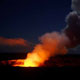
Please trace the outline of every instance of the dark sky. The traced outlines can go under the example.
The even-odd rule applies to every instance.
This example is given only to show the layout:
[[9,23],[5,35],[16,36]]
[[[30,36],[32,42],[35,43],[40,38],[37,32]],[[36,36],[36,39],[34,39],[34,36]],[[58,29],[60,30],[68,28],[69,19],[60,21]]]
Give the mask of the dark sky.
[[42,35],[47,32],[58,31],[59,31],[63,28],[64,28],[66,24],[65,22],[65,18],[67,14],[71,11],[71,0],[0,0],[0,36],[10,38],[23,38],[29,41],[31,41],[35,43],[38,41],[38,37]]

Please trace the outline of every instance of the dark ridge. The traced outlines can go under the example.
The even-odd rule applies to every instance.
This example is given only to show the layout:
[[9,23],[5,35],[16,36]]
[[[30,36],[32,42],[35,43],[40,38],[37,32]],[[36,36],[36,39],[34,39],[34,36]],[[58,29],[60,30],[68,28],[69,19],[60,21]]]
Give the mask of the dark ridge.
[[[25,59],[26,57],[28,52],[26,53],[0,53],[0,60],[7,60],[10,59],[8,60],[15,59]],[[54,56],[57,57],[59,56],[60,57],[78,57],[76,58],[80,57],[80,54],[74,53],[76,54],[72,54],[60,55]]]
[[[47,67],[64,67],[65,65],[65,67],[69,66],[73,67],[76,66],[74,67],[78,66],[79,68],[80,64],[80,55],[74,54],[69,54],[65,55],[58,55],[54,57],[52,57],[47,61],[44,63],[45,64],[40,66]],[[21,59],[25,59],[27,54],[25,53],[10,53],[12,54],[8,53],[3,53],[5,54],[0,54],[0,66],[10,66],[12,65],[8,64],[8,60],[12,60]],[[4,61],[5,63],[5,65],[1,62]],[[13,62],[12,64],[14,64]]]
[[[6,60],[19,59],[25,59],[27,55],[28,51],[27,53],[0,53],[0,60]],[[73,54],[60,55],[55,56],[55,57],[59,57],[58,56],[62,58],[63,57],[69,57],[80,58],[80,54],[75,54],[77,53]]]
[[79,75],[78,71],[79,72],[80,72],[80,68],[78,67],[64,67],[60,68],[56,67],[41,67],[35,68],[37,67],[31,68],[32,67],[23,68],[25,67],[19,68],[21,67],[14,67],[16,68],[12,67],[6,66],[8,67],[0,67],[0,74],[1,72],[0,78],[5,79],[6,78],[7,79],[11,79],[9,80],[14,79],[19,79],[17,80],[22,79],[22,80],[25,79],[27,80],[30,79],[28,80],[33,79],[31,80],[39,79],[43,79],[43,78],[51,80],[54,79],[52,80],[57,79],[64,79],[67,78],[65,79],[69,78],[70,80],[70,77],[74,78],[72,77],[80,78]]
[[18,59],[22,59],[26,58],[27,53],[0,53],[0,60],[7,60]]

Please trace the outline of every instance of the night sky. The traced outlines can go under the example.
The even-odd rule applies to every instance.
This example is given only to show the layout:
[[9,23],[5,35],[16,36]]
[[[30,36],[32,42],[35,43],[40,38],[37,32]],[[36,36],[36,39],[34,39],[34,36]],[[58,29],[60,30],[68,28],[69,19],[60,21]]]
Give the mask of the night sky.
[[42,35],[47,32],[57,31],[61,31],[65,26],[66,25],[65,20],[66,15],[71,11],[71,0],[0,0],[0,36],[10,38],[19,38],[19,37],[32,42],[37,43],[38,39],[38,37]]
[[[66,24],[65,19],[69,12],[71,12],[71,0],[0,0],[0,37],[4,37],[5,38],[5,39],[2,39],[2,38],[0,39],[5,41],[3,42],[7,41],[5,40],[7,38],[7,39],[9,38],[13,39],[17,38],[21,38],[24,39],[24,40],[22,40],[24,46],[24,41],[25,40],[26,40],[34,44],[38,43],[38,38],[48,32],[58,31],[58,32],[65,28]],[[21,48],[24,49],[24,47],[19,47],[19,49],[17,49],[17,45],[14,50],[9,46],[7,47],[6,45],[5,47],[0,45],[0,52],[4,52],[4,51],[6,52],[7,50],[7,52],[11,50],[11,52],[17,51],[15,50],[21,50]],[[11,45],[9,44],[13,42],[11,42],[7,45]],[[21,42],[20,45],[22,45]],[[26,47],[25,50],[26,52]],[[22,52],[24,51],[23,49]],[[16,42],[15,44],[17,44]],[[14,41],[15,43],[15,40]]]

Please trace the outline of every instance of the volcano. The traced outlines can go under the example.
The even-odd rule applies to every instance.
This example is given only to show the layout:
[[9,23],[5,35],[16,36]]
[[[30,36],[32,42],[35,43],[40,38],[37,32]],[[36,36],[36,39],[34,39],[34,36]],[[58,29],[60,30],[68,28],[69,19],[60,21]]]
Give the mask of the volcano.
[[19,79],[27,79],[25,78],[30,79],[31,79],[35,78],[33,79],[42,78],[47,78],[52,79],[54,74],[54,78],[58,78],[55,76],[60,76],[58,77],[62,79],[62,77],[63,79],[62,74],[65,78],[67,74],[67,77],[71,77],[71,73],[73,75],[77,74],[80,70],[79,68],[80,66],[80,55],[69,55],[71,54],[67,55],[60,55],[53,57],[52,57],[47,61],[40,67],[17,67],[19,66],[15,67],[12,67],[11,64],[8,63],[8,60],[12,60],[15,59],[13,60],[20,59],[25,59],[26,55],[25,53],[23,54],[24,53],[19,54],[15,53],[16,54],[12,54],[6,53],[7,54],[3,53],[5,54],[0,54],[0,72],[1,78],[5,79],[4,78],[5,75],[6,79],[12,79],[10,78],[16,79],[14,78]]
[[[60,55],[53,57],[52,57],[48,60],[42,65],[39,67],[79,67],[80,65],[80,55],[70,54],[66,54],[68,55]],[[6,67],[9,66],[13,66],[11,65],[15,64],[16,59],[17,60],[21,60],[18,62],[17,61],[17,65],[19,65],[24,64],[20,62],[23,61],[25,58],[26,57],[26,53],[22,54],[24,53],[19,54],[17,53],[10,54],[8,53],[4,54],[6,53],[3,54],[0,54],[0,68],[2,66]],[[12,61],[10,64],[9,61]],[[21,67],[19,66],[14,66],[17,67]],[[24,66],[23,65],[23,67],[24,67]]]

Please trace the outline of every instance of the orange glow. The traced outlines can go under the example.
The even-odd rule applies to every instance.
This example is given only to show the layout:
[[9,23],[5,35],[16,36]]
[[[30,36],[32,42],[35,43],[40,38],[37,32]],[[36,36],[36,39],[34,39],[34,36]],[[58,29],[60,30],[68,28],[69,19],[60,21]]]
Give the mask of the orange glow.
[[[52,56],[54,56],[60,54],[66,54],[67,52],[67,48],[65,46],[67,42],[68,41],[66,36],[64,34],[60,34],[56,32],[52,32],[54,33],[48,33],[44,35],[39,39],[41,39],[41,43],[36,45],[34,48],[34,49],[30,54],[29,52],[26,58],[27,59],[19,60],[14,60],[16,61],[13,60],[14,65],[13,63],[12,66],[27,67],[39,67],[39,66],[44,64],[44,62],[50,58]],[[8,62],[10,63],[13,61],[11,60]]]
[[29,53],[27,59],[23,59],[15,60],[9,60],[8,62],[9,64],[13,63],[13,65],[11,66],[17,67],[15,66],[22,67],[39,67],[40,65],[40,59],[38,55]]
[[[21,59],[17,60],[11,60],[7,61],[11,64],[11,63],[15,63],[11,66],[17,67],[15,66],[24,67],[39,67],[44,61],[48,59],[48,57],[47,59],[48,55],[47,51],[45,51],[42,47],[42,45],[37,45],[33,51],[32,53],[28,53],[27,58],[26,59],[22,59],[21,61]],[[46,56],[45,54],[46,52]]]
[[4,45],[13,46],[19,45],[23,46],[27,46],[28,44],[28,42],[22,38],[11,38],[7,39],[9,38],[0,37],[0,45]]

